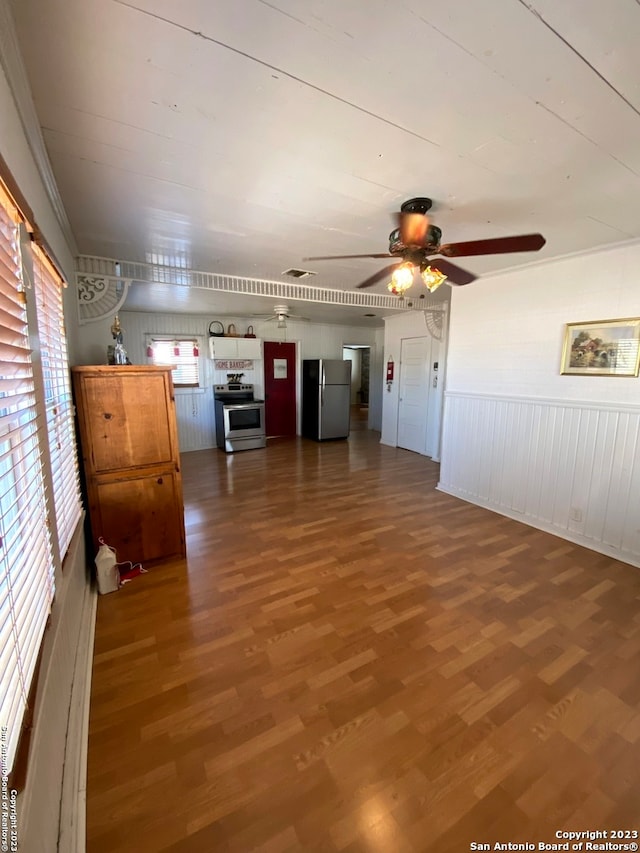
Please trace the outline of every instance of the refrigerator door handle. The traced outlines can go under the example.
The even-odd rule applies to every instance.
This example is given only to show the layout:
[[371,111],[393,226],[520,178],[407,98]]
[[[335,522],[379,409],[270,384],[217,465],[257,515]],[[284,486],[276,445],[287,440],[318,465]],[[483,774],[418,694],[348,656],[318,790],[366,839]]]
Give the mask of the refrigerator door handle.
[[320,389],[320,403],[321,407],[324,406],[324,393],[326,381],[325,372],[323,367],[322,369],[322,379]]

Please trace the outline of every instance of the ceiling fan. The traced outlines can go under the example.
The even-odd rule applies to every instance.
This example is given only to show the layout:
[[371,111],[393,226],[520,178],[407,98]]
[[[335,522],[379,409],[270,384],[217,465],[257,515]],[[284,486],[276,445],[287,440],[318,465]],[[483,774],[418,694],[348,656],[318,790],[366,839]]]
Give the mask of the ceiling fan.
[[278,321],[278,328],[286,328],[286,321],[289,320],[308,322],[309,318],[298,315],[291,312],[288,305],[284,304],[276,304],[273,308],[273,312],[270,314],[252,314],[253,317],[265,319],[267,322],[274,321]]
[[546,240],[541,234],[535,233],[454,243],[441,243],[442,230],[431,223],[426,214],[432,205],[432,199],[420,197],[411,199],[403,203],[397,217],[398,226],[389,235],[389,252],[359,255],[321,256],[303,258],[308,261],[365,258],[395,258],[399,260],[375,273],[356,286],[360,288],[367,288],[390,276],[389,290],[402,299],[406,290],[412,286],[417,270],[431,293],[447,279],[451,285],[459,286],[469,284],[478,277],[474,274],[445,259],[438,259],[437,266],[432,266],[430,260],[432,256],[439,255],[445,258],[530,251],[537,251],[545,245]]

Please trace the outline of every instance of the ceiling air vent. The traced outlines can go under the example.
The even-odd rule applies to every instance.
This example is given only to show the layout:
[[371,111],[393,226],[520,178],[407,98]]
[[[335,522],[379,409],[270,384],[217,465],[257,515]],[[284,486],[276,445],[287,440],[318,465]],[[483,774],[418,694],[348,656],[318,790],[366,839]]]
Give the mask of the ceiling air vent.
[[306,270],[291,268],[286,270],[281,274],[293,277],[297,279],[304,278],[310,276],[316,275],[316,272]]

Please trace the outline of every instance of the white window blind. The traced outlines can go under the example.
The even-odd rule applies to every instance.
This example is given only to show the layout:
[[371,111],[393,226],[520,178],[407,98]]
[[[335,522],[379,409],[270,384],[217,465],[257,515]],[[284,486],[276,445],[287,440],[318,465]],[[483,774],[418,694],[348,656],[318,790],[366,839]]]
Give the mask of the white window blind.
[[40,248],[32,244],[33,255],[34,281],[38,326],[45,395],[46,414],[53,482],[54,506],[61,561],[65,555],[82,514],[73,412],[73,406],[63,311],[62,290],[63,283]]
[[154,365],[169,365],[173,367],[172,375],[174,386],[185,387],[199,387],[199,351],[197,339],[187,338],[168,339],[153,337],[148,339],[147,354]]
[[22,721],[42,639],[54,594],[54,574],[50,537],[48,532],[41,457],[39,450],[34,387],[19,250],[18,212],[0,185],[0,671],[2,679],[0,698],[0,725],[6,728],[6,752],[3,763],[6,773],[12,768],[20,735]]

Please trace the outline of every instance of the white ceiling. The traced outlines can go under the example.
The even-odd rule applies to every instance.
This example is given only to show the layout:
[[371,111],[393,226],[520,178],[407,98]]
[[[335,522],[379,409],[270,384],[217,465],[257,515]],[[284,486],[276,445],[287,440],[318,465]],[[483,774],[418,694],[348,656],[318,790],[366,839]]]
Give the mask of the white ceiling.
[[[134,261],[163,261],[206,271],[284,281],[283,270],[293,266],[314,269],[313,285],[350,289],[387,262],[378,260],[303,262],[304,255],[386,252],[392,214],[405,199],[422,194],[434,198],[433,217],[446,242],[539,231],[548,239],[541,253],[463,259],[459,264],[479,274],[640,237],[640,6],[637,0],[487,0],[483,4],[460,0],[272,0],[179,0],[12,0],[12,11],[48,153],[80,253]],[[138,284],[125,308],[210,312],[215,295]],[[241,304],[228,297],[214,305],[231,312]]]

